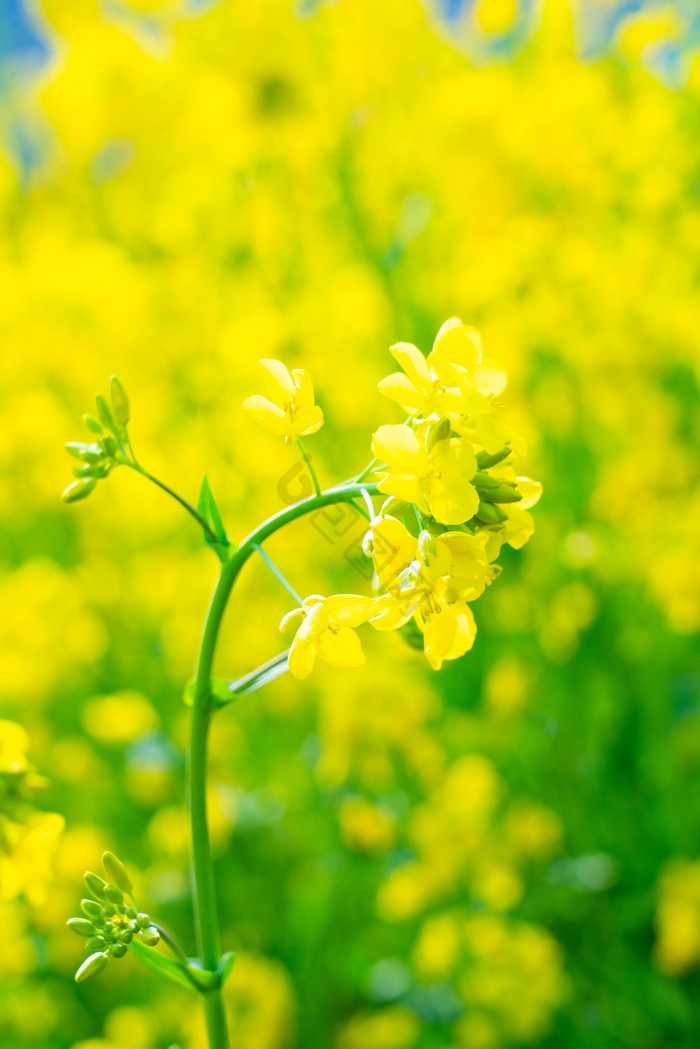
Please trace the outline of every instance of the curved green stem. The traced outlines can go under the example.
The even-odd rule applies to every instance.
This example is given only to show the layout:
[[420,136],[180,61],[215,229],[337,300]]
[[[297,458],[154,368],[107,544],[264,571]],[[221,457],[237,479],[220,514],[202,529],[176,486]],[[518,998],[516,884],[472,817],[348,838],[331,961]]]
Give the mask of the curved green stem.
[[[236,579],[242,567],[264,540],[286,525],[317,509],[337,503],[350,501],[354,496],[376,492],[377,485],[356,482],[319,493],[283,509],[259,526],[248,536],[222,565],[218,581],[212,597],[204,629],[196,673],[193,699],[188,760],[188,801],[191,821],[193,898],[198,946],[204,969],[215,972],[219,963],[219,925],[207,814],[206,796],[207,740],[213,707],[210,696],[212,671],[217,642],[225,610]],[[216,987],[205,994],[204,999],[210,1049],[227,1049],[229,1045],[225,1015],[220,989]]]

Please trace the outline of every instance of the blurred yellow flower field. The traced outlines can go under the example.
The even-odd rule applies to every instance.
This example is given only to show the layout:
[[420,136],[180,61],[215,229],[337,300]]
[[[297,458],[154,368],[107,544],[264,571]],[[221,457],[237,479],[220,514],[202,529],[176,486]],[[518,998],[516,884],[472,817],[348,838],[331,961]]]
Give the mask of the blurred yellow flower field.
[[[700,1038],[700,772],[700,328],[698,318],[700,25],[693,5],[580,0],[445,2],[342,0],[332,3],[39,0],[24,11],[46,48],[38,65],[0,48],[0,468],[2,472],[0,606],[0,1046],[23,1049],[204,1049],[208,1043],[194,990],[165,983],[127,957],[76,986],[85,944],[65,927],[105,849],[127,862],[140,903],[195,953],[184,798],[188,695],[217,564],[194,522],[134,470],[116,470],[75,507],[59,498],[72,477],[65,442],[92,440],[80,420],[116,373],[130,394],[133,448],[150,471],[193,503],[206,474],[234,546],[264,518],[313,492],[297,435],[323,488],[360,473],[374,453],[391,467],[384,497],[411,498],[450,528],[478,507],[473,478],[451,441],[474,438],[473,426],[427,452],[406,423],[434,395],[459,419],[440,360],[427,356],[446,317],[459,317],[483,337],[481,375],[466,395],[482,444],[521,439],[526,471],[543,484],[533,532],[520,507],[498,558],[502,576],[486,586],[496,556],[460,539],[461,590],[479,594],[473,615],[425,640],[433,670],[410,631],[438,619],[427,606],[398,631],[358,626],[364,658],[324,658],[326,621],[299,645],[319,657],[305,681],[287,673],[218,712],[212,735],[209,805],[224,947],[238,955],[223,998],[238,1049],[595,1049],[693,1049]],[[371,595],[365,518],[344,504],[297,522],[264,543],[299,595]],[[249,561],[223,626],[214,673],[234,681],[291,644],[277,629],[294,603],[260,559]],[[507,414],[476,412],[477,398],[500,394],[501,367],[508,373]],[[429,566],[445,552],[409,552],[421,569],[421,599],[436,599]],[[262,390],[258,360],[286,362],[275,389]],[[403,623],[398,597],[386,586],[391,626]]]

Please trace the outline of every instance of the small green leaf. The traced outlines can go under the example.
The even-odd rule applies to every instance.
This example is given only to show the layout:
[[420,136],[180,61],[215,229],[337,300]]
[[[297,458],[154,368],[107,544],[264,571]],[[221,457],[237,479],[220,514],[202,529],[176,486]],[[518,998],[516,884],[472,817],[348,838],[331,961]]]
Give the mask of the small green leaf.
[[288,664],[289,648],[266,663],[257,668],[248,674],[232,682],[228,683],[227,688],[229,695],[225,701],[230,701],[234,696],[254,692],[273,680],[279,677],[288,671]]
[[235,961],[235,952],[227,952],[221,959],[217,972],[220,982],[220,986],[223,987],[231,974]]
[[[205,476],[201,486],[197,509],[210,527],[220,545],[228,546],[228,541],[221,516],[206,476]],[[205,541],[210,547],[214,545],[205,534]]]
[[193,978],[189,976],[185,969],[174,960],[152,948],[147,947],[134,938],[130,946],[137,960],[145,967],[165,977],[178,984],[192,989],[195,985]]

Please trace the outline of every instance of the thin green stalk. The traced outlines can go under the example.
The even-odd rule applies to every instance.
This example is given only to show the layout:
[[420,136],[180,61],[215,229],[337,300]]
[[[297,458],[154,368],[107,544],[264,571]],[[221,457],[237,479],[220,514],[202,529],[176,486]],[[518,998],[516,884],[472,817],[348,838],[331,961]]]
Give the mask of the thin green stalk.
[[[213,972],[218,968],[220,955],[218,914],[207,816],[206,793],[207,743],[212,711],[210,685],[216,645],[227,604],[236,579],[244,564],[264,540],[281,528],[308,513],[327,505],[349,501],[366,491],[372,493],[378,488],[375,484],[354,483],[319,493],[283,509],[255,529],[222,566],[206,619],[195,678],[188,759],[188,802],[191,822],[193,901],[198,946],[204,969]],[[220,988],[214,988],[203,995],[210,1049],[228,1049],[229,1043],[223,1002]]]
[[310,457],[307,454],[303,446],[301,438],[297,438],[297,444],[310,476],[317,496],[321,495],[321,490],[316,473],[312,465]]
[[202,515],[186,500],[160,480],[138,465],[133,465],[129,463],[135,470],[173,498],[195,519],[213,544],[218,545],[219,540],[210,527]]
[[254,548],[271,572],[284,588],[297,603],[301,607],[303,604],[303,600],[297,593],[293,587],[260,545],[255,544]]

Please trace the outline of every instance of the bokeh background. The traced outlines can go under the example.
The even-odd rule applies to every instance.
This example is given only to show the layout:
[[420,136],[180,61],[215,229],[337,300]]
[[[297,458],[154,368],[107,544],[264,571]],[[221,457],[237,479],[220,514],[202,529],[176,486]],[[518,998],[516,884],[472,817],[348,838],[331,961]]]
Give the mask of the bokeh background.
[[[0,4],[0,471],[0,716],[28,729],[31,761],[49,780],[37,806],[66,818],[60,838],[35,832],[13,856],[6,841],[0,907],[0,1044],[15,1049],[202,1049],[198,1002],[124,959],[79,988],[71,980],[84,946],[63,925],[83,893],[81,876],[110,847],[137,873],[140,900],[192,950],[183,785],[187,711],[182,701],[216,567],[188,518],[138,477],[119,470],[84,504],[66,508],[59,496],[71,473],[62,442],[83,438],[80,417],[116,372],[132,395],[134,447],[151,469],[193,499],[206,471],[234,538],[281,505],[280,481],[295,465],[295,454],[242,415],[239,402],[256,388],[255,360],[268,355],[311,370],[328,423],[312,444],[324,480],[341,479],[365,465],[372,429],[400,419],[375,385],[392,368],[387,346],[402,338],[428,349],[439,324],[454,313],[481,330],[488,353],[509,365],[511,415],[530,442],[529,472],[546,484],[535,535],[524,552],[503,555],[504,574],[475,607],[479,631],[473,652],[437,675],[397,636],[366,634],[367,668],[343,673],[320,666],[308,684],[283,678],[219,714],[214,732],[211,797],[225,945],[239,954],[226,997],[241,1049],[691,1049],[700,1038],[700,500],[699,473],[700,23],[695,2],[477,0],[367,0],[188,3],[183,0],[3,0]],[[327,521],[321,530],[303,522],[269,546],[302,593],[369,587],[356,556],[361,529]],[[228,617],[217,672],[234,678],[281,649],[276,625],[289,600],[261,565],[250,565]]]

